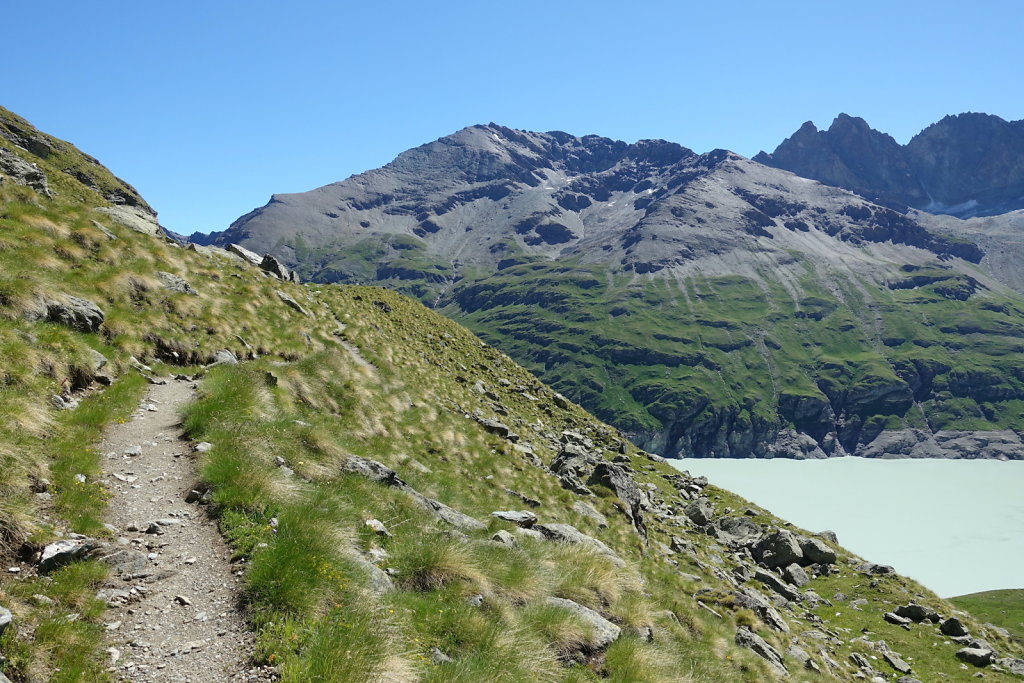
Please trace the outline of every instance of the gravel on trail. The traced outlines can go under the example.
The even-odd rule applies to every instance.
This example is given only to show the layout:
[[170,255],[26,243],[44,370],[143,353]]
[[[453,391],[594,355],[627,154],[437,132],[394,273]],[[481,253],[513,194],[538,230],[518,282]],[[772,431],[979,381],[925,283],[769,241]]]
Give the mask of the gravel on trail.
[[110,606],[106,621],[110,669],[120,680],[207,683],[230,681],[275,681],[274,670],[252,665],[253,638],[241,600],[241,571],[229,561],[231,553],[216,525],[192,492],[198,485],[195,452],[183,438],[179,415],[181,409],[194,395],[195,383],[169,378],[165,384],[151,385],[148,394],[129,421],[109,427],[97,449],[103,454],[104,473],[112,493],[108,516],[119,545],[136,552],[126,553],[133,559],[113,572],[103,595]]

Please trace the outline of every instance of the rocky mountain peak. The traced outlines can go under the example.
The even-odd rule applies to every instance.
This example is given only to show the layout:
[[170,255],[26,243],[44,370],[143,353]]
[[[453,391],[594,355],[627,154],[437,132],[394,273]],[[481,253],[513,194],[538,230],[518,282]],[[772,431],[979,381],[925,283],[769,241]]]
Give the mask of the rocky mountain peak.
[[754,157],[758,162],[791,171],[799,175],[853,191],[872,200],[902,210],[908,207],[963,217],[996,215],[1024,207],[1024,122],[1011,122],[994,115],[970,112],[947,116],[915,135],[907,145],[900,145],[891,136],[873,129],[861,118],[840,113],[826,132],[806,123],[771,154],[763,152]]

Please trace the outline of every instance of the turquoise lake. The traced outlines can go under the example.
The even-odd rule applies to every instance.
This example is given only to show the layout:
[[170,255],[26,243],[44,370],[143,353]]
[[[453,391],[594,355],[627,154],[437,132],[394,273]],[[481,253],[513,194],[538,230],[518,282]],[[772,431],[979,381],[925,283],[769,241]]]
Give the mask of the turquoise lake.
[[707,477],[711,483],[734,492],[809,531],[834,530],[843,546],[869,561],[891,565],[900,573],[913,578],[944,598],[991,589],[1024,588],[1024,462],[981,460],[883,460],[848,457],[809,461],[781,460],[684,459],[670,461],[676,468]]

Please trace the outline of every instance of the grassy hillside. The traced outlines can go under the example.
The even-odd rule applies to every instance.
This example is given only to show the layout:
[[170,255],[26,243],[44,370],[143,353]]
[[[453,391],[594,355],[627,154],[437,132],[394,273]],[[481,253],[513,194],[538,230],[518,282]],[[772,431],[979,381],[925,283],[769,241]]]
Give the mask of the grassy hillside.
[[813,263],[796,260],[801,276],[799,297],[770,276],[757,280],[739,276],[693,276],[682,282],[668,278],[606,275],[600,267],[547,262],[520,264],[454,288],[444,311],[514,357],[548,383],[656,452],[711,457],[763,456],[778,429],[794,429],[812,436],[827,454],[840,444],[851,454],[886,429],[977,430],[1024,429],[1024,368],[1019,351],[1024,347],[1024,306],[1017,298],[981,289],[968,277],[938,264],[929,269],[896,269],[888,287],[817,273]]
[[[74,532],[105,539],[121,535],[102,526],[106,489],[94,444],[103,425],[128,416],[147,382],[163,371],[202,375],[199,399],[182,416],[190,437],[213,445],[195,461],[208,494],[205,505],[234,548],[258,644],[253,661],[272,665],[285,681],[693,681],[848,680],[863,673],[893,675],[885,654],[897,653],[920,680],[968,681],[977,670],[961,668],[955,644],[930,623],[892,624],[882,615],[914,600],[947,618],[954,608],[917,584],[850,555],[829,538],[802,531],[728,492],[678,472],[537,381],[529,372],[455,323],[392,291],[360,286],[309,286],[278,280],[224,252],[191,250],[120,225],[94,210],[89,188],[50,197],[8,182],[0,184],[0,412],[7,417],[0,426],[0,565],[23,570],[0,575],[0,604],[13,618],[0,634],[0,672],[15,681],[109,679],[104,652],[105,603],[94,598],[109,570],[99,562],[76,562],[47,575],[32,558],[46,543]],[[1021,657],[1021,647],[964,616],[970,634],[985,638],[1001,656]],[[777,565],[791,532],[801,547],[786,574],[757,567],[754,558]],[[101,319],[69,316],[67,295],[88,301],[104,313]],[[209,365],[223,349],[232,351],[242,363]],[[1005,672],[987,666],[986,680],[1016,680]]]
[[1009,631],[1019,640],[1024,641],[1024,589],[1008,589],[982,592],[955,597],[948,600],[954,605],[973,614],[980,620],[989,622]]

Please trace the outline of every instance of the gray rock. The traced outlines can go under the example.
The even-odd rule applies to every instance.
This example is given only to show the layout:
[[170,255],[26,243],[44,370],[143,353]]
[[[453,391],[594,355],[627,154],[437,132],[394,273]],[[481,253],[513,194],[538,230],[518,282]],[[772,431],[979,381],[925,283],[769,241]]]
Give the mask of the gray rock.
[[487,432],[498,435],[499,437],[508,439],[512,434],[510,428],[506,425],[497,420],[490,418],[482,418],[477,421],[484,427]]
[[737,631],[735,638],[736,644],[749,649],[766,661],[772,670],[782,676],[788,675],[788,671],[784,664],[782,657],[776,649],[770,645],[759,636],[747,628],[741,626]]
[[438,648],[433,646],[431,649],[431,658],[434,664],[439,665],[450,663],[452,663],[454,660]]
[[563,488],[578,495],[589,496],[594,496],[593,492],[587,487],[583,483],[578,477],[570,472],[568,472],[557,477],[560,484]]
[[412,494],[413,500],[419,500],[429,510],[433,511],[438,518],[447,523],[458,528],[466,530],[481,530],[486,528],[486,524],[449,506],[436,500],[424,497],[409,488],[406,492]]
[[227,365],[238,365],[238,360],[234,353],[226,349],[221,349],[214,354],[214,364]]
[[864,563],[857,566],[855,571],[871,575],[890,575],[895,574],[895,570],[892,566],[876,564],[877,563]]
[[794,563],[802,564],[804,557],[800,546],[794,534],[786,530],[779,530],[762,538],[753,548],[754,558],[771,568],[787,566]]
[[816,538],[800,538],[799,542],[801,550],[808,563],[829,564],[834,564],[837,558],[836,553],[824,543],[820,540]]
[[704,526],[710,522],[714,514],[714,509],[709,499],[705,497],[701,497],[689,504],[684,511],[688,518],[695,524],[699,526]]
[[269,273],[280,280],[297,282],[298,278],[293,271],[288,268],[274,256],[267,254],[262,259],[258,265],[265,272]]
[[968,635],[968,631],[961,621],[957,618],[952,616],[940,623],[940,631],[945,635],[953,637],[960,637]]
[[510,533],[504,530],[500,530],[493,535],[492,534],[491,540],[497,543],[514,547],[518,545],[516,538]]
[[600,528],[607,528],[608,522],[606,517],[590,504],[583,501],[574,501],[572,505],[572,510],[584,517],[592,521]]
[[790,602],[800,601],[803,598],[800,592],[785,582],[773,573],[759,567],[755,569],[754,578],[767,586]]
[[341,468],[345,471],[359,475],[371,480],[388,486],[405,487],[405,483],[399,478],[395,472],[380,462],[353,455],[349,455]]
[[376,595],[380,595],[388,593],[394,590],[394,585],[391,579],[386,572],[364,557],[358,552],[352,549],[346,549],[342,554],[362,571],[367,578],[369,590]]
[[620,627],[609,621],[593,610],[570,600],[554,597],[547,597],[546,603],[566,610],[577,616],[580,620],[592,628],[593,632],[591,644],[593,650],[598,651],[605,649],[619,638],[621,631]]
[[963,662],[979,667],[986,667],[993,663],[996,654],[990,649],[966,647],[956,651],[956,657]]
[[546,536],[536,529],[532,529],[519,528],[514,531],[516,535],[540,541],[548,540]]
[[275,290],[275,294],[280,300],[283,303],[297,312],[306,317],[310,317],[309,312],[303,307],[292,297],[283,291]]
[[[213,445],[208,442],[199,442],[193,446],[193,451],[199,453],[203,453],[208,452],[212,449]],[[141,454],[141,447],[139,451]]]
[[995,663],[1004,668],[1013,674],[1019,676],[1024,676],[1024,659],[1016,658],[999,658]]
[[0,607],[0,634],[1,636],[13,621],[13,615],[7,608]]
[[896,683],[922,683],[921,681],[915,678],[908,676],[902,676],[897,679]]
[[17,184],[29,187],[42,195],[51,197],[55,194],[49,189],[46,174],[36,164],[24,160],[16,154],[0,147],[0,184],[5,179],[9,179]]
[[39,564],[39,572],[47,573],[72,562],[84,558],[96,545],[96,541],[86,538],[81,539],[67,539],[54,542],[44,547]]
[[155,275],[164,287],[166,289],[172,292],[189,295],[198,295],[198,292],[184,279],[174,274],[162,271],[156,271]]
[[730,546],[738,546],[743,547],[751,545],[758,539],[762,532],[761,526],[746,517],[721,517],[714,520],[712,524],[714,538]]
[[897,653],[887,650],[882,652],[882,655],[885,660],[893,669],[902,674],[907,674],[912,671],[912,667],[900,657]]
[[646,537],[647,533],[642,512],[642,508],[647,499],[641,492],[636,483],[623,466],[607,462],[600,462],[595,467],[587,483],[591,485],[602,485],[612,490],[622,503],[626,514],[639,534]]
[[884,620],[895,625],[903,626],[905,627],[910,625],[913,621],[905,617],[896,614],[892,612],[887,612],[882,615]]
[[259,267],[263,259],[257,254],[237,244],[227,244],[226,251],[239,257],[250,264]]
[[786,655],[797,661],[804,669],[812,671],[820,671],[820,669],[808,653],[796,644],[792,644],[787,648]]
[[573,526],[566,524],[552,523],[554,524],[536,524],[533,528],[541,533],[546,539],[558,542],[585,546],[591,548],[600,554],[607,556],[618,566],[624,566],[625,562],[609,547],[602,542],[581,532]]
[[99,207],[94,210],[106,214],[116,222],[137,232],[151,236],[158,237],[163,235],[163,231],[154,215],[145,211],[138,207],[123,204],[104,207]]
[[379,536],[386,537],[391,537],[391,535],[384,523],[376,519],[365,520],[364,525]]
[[919,623],[924,620],[935,614],[933,610],[918,604],[912,601],[904,605],[897,607],[894,611],[896,615],[909,619],[915,623]]
[[38,306],[27,314],[28,318],[35,320],[42,319],[65,326],[80,332],[87,333],[96,332],[102,324],[105,318],[104,312],[93,302],[79,297],[67,295],[61,295],[54,298],[47,298],[41,301]]
[[136,575],[145,570],[147,566],[147,559],[145,554],[136,550],[116,544],[99,544],[87,553],[87,557],[101,562],[112,568],[114,573],[123,577]]
[[801,587],[807,584],[810,580],[803,568],[799,564],[793,563],[786,567],[783,571],[784,578],[790,583],[798,587]]
[[495,511],[491,513],[493,517],[516,524],[522,527],[528,528],[534,525],[537,520],[537,516],[533,512],[522,510],[524,511]]

